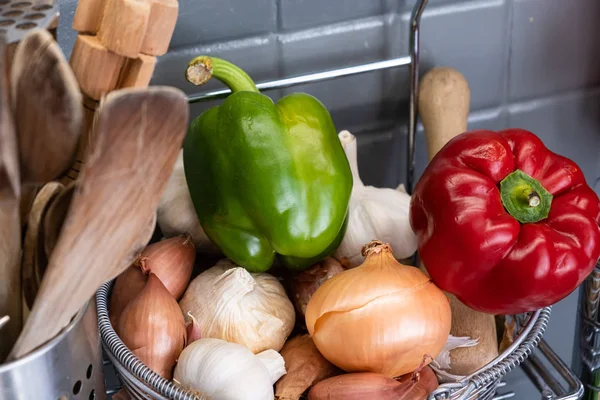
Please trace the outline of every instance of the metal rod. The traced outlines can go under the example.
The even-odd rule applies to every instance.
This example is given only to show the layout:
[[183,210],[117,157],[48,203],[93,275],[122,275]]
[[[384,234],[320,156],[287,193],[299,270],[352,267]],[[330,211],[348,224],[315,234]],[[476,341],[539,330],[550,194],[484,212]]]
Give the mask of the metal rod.
[[540,351],[566,382],[571,390],[571,391],[567,393],[568,396],[564,399],[578,399],[583,395],[584,389],[582,383],[562,360],[556,354],[543,338],[539,343],[538,347]]
[[528,359],[524,361],[521,365],[521,367],[530,380],[542,394],[545,391],[550,390],[547,384],[544,380],[540,375],[539,372],[534,365],[530,362],[528,357]]
[[[263,91],[286,88],[302,84],[318,82],[359,74],[409,65],[411,62],[411,56],[405,56],[397,58],[341,68],[295,76],[276,80],[261,82],[256,85],[259,90]],[[188,102],[192,104],[208,100],[223,98],[231,93],[230,89],[221,89],[209,92],[193,94],[188,96]]]
[[528,363],[535,369],[537,375],[539,375],[545,384],[544,387],[538,387],[542,392],[546,389],[550,389],[556,396],[562,396],[566,394],[560,383],[552,374],[548,369],[548,368],[544,366],[542,362],[535,354],[531,354],[525,362]]
[[420,25],[421,17],[427,4],[427,0],[419,0],[415,5],[412,12],[410,26],[410,59],[411,57],[410,70],[409,121],[408,138],[408,153],[407,168],[406,189],[411,195],[414,184],[415,154],[416,147],[415,143],[417,126],[419,78],[419,65]]
[[[552,366],[554,370],[550,370],[540,362],[538,358],[533,354],[521,364],[523,370],[534,384],[542,393],[547,398],[560,398],[560,400],[573,400],[580,399],[584,392],[583,385],[577,378],[563,361],[558,357],[547,343],[542,339],[538,346],[538,351]],[[560,384],[552,375],[556,373],[565,380],[567,387]],[[552,393],[554,397],[547,397],[551,395]]]
[[509,399],[515,397],[515,392],[507,392],[507,393],[500,395],[496,395],[496,396],[491,399],[493,400],[504,400]]

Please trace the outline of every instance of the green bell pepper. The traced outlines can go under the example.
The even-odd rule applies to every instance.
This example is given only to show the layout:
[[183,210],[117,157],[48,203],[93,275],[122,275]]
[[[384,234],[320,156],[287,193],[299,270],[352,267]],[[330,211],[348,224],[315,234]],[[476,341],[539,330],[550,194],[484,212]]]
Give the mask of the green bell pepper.
[[187,183],[195,209],[202,227],[210,239],[234,262],[252,272],[264,272],[272,266],[276,257],[288,268],[302,270],[331,254],[339,245],[345,232],[345,224],[353,182],[350,168],[329,112],[321,102],[308,94],[294,93],[281,98],[277,103],[259,92],[251,78],[240,68],[224,60],[212,57],[200,56],[191,61],[186,72],[187,79],[194,84],[203,84],[213,76],[229,87],[232,92],[221,105],[206,110],[192,122],[183,147],[184,167]]

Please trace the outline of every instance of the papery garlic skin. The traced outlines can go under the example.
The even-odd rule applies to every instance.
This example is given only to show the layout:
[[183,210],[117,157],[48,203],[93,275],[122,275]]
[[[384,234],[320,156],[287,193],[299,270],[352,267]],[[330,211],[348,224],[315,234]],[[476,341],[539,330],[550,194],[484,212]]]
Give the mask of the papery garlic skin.
[[166,187],[161,197],[157,210],[157,222],[164,236],[171,237],[187,233],[193,238],[193,243],[198,251],[205,254],[221,254],[220,250],[208,237],[202,228],[198,219],[188,188],[185,176],[183,160],[183,151],[181,150],[174,165],[173,170]]
[[272,384],[275,384],[282,376],[286,374],[285,362],[283,356],[275,350],[270,349],[259,353],[255,355],[265,366],[269,370]]
[[242,399],[263,400],[273,400],[274,396],[271,373],[262,361],[249,350],[243,346],[218,339],[205,338],[196,341],[186,347],[180,355],[174,374],[174,379],[186,388],[196,390],[202,395],[213,400],[238,400]]
[[278,351],[282,348],[295,323],[295,310],[284,289],[278,279],[266,273],[250,273],[245,269],[237,266],[227,259],[222,259],[214,266],[193,279],[179,303],[184,315],[192,314],[202,328],[202,338],[216,338],[243,345],[250,349],[255,354],[270,349]]
[[397,259],[403,259],[412,256],[417,249],[417,238],[410,226],[409,213],[411,197],[407,194],[402,185],[396,189],[365,186],[360,178],[357,159],[357,145],[355,136],[345,130],[339,133],[339,137],[349,162],[353,175],[353,187],[349,205],[348,224],[344,238],[334,255],[345,267],[356,267],[365,260],[361,253],[362,246],[375,238],[390,244],[394,250],[394,254]]

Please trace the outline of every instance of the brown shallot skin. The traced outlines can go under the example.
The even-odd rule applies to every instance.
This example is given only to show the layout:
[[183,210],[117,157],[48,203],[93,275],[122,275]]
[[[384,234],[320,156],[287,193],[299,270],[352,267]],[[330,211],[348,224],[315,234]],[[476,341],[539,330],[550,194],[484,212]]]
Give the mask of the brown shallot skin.
[[190,281],[196,257],[196,251],[192,239],[190,235],[182,235],[162,240],[147,246],[135,262],[135,266],[139,267],[144,274],[148,274],[152,273],[156,275],[176,300],[180,299],[188,285]]
[[135,267],[130,267],[117,277],[110,296],[109,317],[111,323],[115,328],[118,324],[118,319],[124,309],[142,290],[146,284],[148,277],[142,273],[140,269]]
[[116,332],[128,348],[147,366],[166,379],[171,379],[174,366],[186,343],[186,328],[183,315],[176,300],[158,278],[154,274],[150,274],[147,283],[144,288],[135,299],[131,301],[123,311],[118,321]]
[[275,400],[298,400],[304,392],[314,384],[332,376],[343,373],[321,355],[308,334],[293,337],[287,341],[280,352],[284,359],[287,373],[276,382],[275,387]]
[[308,400],[426,400],[429,394],[438,387],[438,383],[434,373],[429,367],[425,367],[417,374],[406,374],[399,381],[377,373],[368,372],[344,374],[327,379],[317,384],[309,391]]
[[334,258],[330,257],[312,266],[294,277],[291,284],[291,295],[294,306],[298,315],[297,322],[304,322],[306,308],[309,301],[314,292],[328,279],[345,270],[343,266]]

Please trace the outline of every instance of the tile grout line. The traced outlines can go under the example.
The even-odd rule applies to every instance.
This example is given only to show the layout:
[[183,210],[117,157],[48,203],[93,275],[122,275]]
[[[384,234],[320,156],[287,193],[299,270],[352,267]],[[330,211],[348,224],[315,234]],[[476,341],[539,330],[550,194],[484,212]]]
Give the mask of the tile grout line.
[[[276,43],[277,70],[277,78],[283,78],[283,70],[284,72],[283,63],[283,53],[281,37],[281,33],[283,30],[283,13],[282,0],[274,0],[276,7],[276,28],[277,32],[274,32],[274,35]],[[283,96],[284,91],[282,90],[279,94]]]
[[508,126],[510,117],[509,108],[510,104],[509,97],[510,99],[511,79],[511,64],[513,55],[512,48],[512,44],[514,21],[514,0],[507,0],[507,33],[505,39],[506,41],[505,46],[505,61],[504,66],[505,70],[504,75],[505,82],[504,83],[504,91],[501,105],[505,120],[505,125]]

